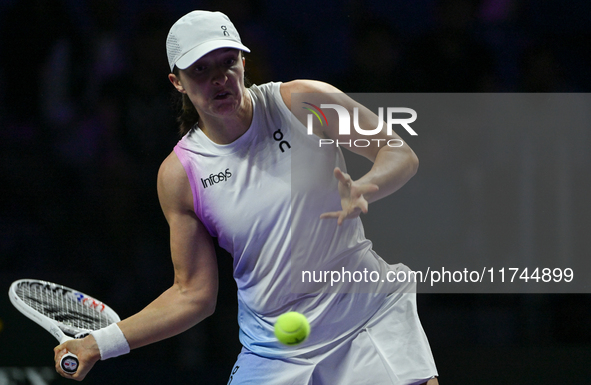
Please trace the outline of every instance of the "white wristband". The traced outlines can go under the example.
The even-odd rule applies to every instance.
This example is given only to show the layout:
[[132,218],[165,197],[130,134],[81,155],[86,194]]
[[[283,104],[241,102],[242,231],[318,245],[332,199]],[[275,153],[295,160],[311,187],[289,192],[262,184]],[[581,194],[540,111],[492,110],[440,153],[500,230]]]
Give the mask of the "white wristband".
[[101,360],[104,360],[126,354],[130,352],[129,344],[124,335],[116,323],[114,323],[106,327],[90,333],[96,340],[101,356]]

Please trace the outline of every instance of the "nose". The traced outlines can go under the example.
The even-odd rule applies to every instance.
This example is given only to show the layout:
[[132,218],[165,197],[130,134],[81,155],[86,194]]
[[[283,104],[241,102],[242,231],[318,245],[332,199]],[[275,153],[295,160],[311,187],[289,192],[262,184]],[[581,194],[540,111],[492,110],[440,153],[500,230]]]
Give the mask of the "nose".
[[226,74],[226,69],[220,66],[218,66],[214,71],[212,75],[212,82],[215,84],[220,85],[224,85],[228,78]]

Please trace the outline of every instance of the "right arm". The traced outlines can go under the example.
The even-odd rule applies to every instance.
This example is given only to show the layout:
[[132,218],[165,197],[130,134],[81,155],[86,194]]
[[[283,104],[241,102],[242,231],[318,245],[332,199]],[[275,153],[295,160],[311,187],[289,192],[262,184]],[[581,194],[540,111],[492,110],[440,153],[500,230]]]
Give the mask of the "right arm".
[[[163,163],[158,174],[158,194],[161,206],[170,228],[171,254],[175,272],[173,285],[145,308],[136,314],[118,323],[132,350],[176,335],[192,327],[213,313],[217,297],[218,282],[217,260],[211,237],[202,223],[196,216],[193,209],[193,198],[188,178],[174,151]],[[65,377],[82,380],[100,356],[94,337],[90,335],[82,340],[69,341],[55,348],[57,363],[65,349],[79,356],[80,364],[78,372],[72,376],[64,374],[59,368],[58,372]]]
[[158,177],[158,193],[161,206],[170,228],[171,252],[175,275],[173,285],[153,302],[137,314],[119,323],[121,329],[133,349],[174,336],[190,328],[209,316],[214,312],[217,297],[218,283],[217,261],[212,239],[205,227],[195,215],[193,207],[193,197],[187,175],[176,155],[172,153],[162,164]]

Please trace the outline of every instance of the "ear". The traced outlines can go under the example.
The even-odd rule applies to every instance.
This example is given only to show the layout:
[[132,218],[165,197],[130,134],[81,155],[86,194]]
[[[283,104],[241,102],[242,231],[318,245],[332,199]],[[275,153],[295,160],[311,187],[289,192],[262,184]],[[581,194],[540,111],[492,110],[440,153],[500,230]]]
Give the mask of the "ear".
[[169,81],[170,81],[175,88],[181,93],[186,93],[186,92],[179,78],[174,73],[170,73],[168,76]]

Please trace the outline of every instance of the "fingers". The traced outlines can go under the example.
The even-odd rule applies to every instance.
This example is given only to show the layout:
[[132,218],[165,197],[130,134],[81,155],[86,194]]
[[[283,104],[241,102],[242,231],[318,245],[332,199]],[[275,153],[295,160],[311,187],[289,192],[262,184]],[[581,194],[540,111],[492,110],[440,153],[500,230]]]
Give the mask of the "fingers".
[[361,212],[367,213],[367,205],[364,212],[362,208],[356,207],[349,211],[342,211],[330,212],[324,213],[320,215],[320,219],[337,218],[337,223],[339,226],[347,219],[358,217]]
[[62,343],[54,348],[54,360],[57,360],[59,354],[60,358],[61,356],[62,355],[66,353],[61,354],[61,352],[65,350],[65,348]]
[[337,180],[347,187],[352,189],[355,188],[355,195],[360,196],[364,194],[371,193],[375,192],[379,190],[379,186],[377,184],[369,183],[364,183],[354,182],[349,174],[342,172],[337,166],[334,170],[334,174]]
[[327,212],[320,215],[320,219],[333,218],[335,218],[339,216],[340,214],[340,212]]
[[344,211],[341,211],[337,212],[330,212],[321,214],[320,219],[337,218],[337,225],[339,226],[343,223],[347,216]]
[[324,213],[320,215],[320,219],[337,218],[337,225],[341,225],[347,217],[347,214],[343,211],[339,211],[337,212],[330,212]]
[[54,348],[54,358],[56,370],[59,373],[61,370],[60,363],[63,356],[69,352],[69,351],[66,346],[67,342],[64,342]]
[[54,359],[56,370],[57,371],[59,372],[59,364],[63,355],[65,355],[68,351],[61,345],[55,348],[54,349]]
[[[83,339],[76,339],[67,341],[54,348],[55,369],[63,377],[81,382],[87,375],[93,367],[96,362],[100,359],[100,352],[98,352],[98,347],[94,352],[93,337],[87,337]],[[69,374],[63,371],[60,364],[63,356],[69,352],[76,355],[78,359],[78,366],[77,371],[73,374]]]
[[336,167],[334,170],[334,174],[337,180],[342,183],[346,185],[350,185],[352,182],[350,175],[341,171],[340,168]]
[[57,346],[54,350],[55,356],[54,354],[55,368],[56,372],[62,376],[63,377],[68,378],[72,378],[72,374],[69,374],[63,371],[63,370],[60,365],[62,357],[69,351],[64,347],[64,344]]
[[359,202],[359,204],[356,208],[360,209],[362,213],[363,212],[365,215],[368,211],[368,203],[365,199],[361,199]]
[[353,181],[349,174],[345,173],[337,167],[334,170],[334,176],[339,182],[339,191],[341,198],[342,211],[329,212],[321,214],[320,219],[337,218],[337,224],[341,225],[346,219],[358,217],[362,213],[368,213],[368,201],[365,199],[364,194],[373,193],[379,190],[379,186],[371,183],[361,183]]
[[78,370],[72,374],[65,372],[61,366],[62,357],[66,354],[71,351],[67,346],[72,344],[72,341],[66,341],[66,342],[54,348],[54,353],[55,369],[58,374],[65,378],[80,381],[85,378],[85,373],[81,369],[81,367],[78,367]]

